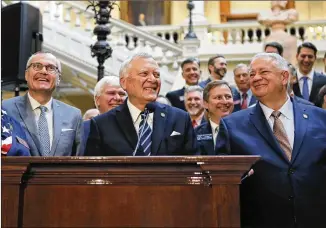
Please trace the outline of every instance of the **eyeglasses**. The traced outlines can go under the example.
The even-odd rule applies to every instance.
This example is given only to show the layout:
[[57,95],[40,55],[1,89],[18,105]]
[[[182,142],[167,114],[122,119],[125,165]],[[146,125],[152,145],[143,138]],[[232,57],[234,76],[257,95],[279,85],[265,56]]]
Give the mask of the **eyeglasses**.
[[31,63],[27,68],[27,69],[32,66],[32,68],[36,71],[41,71],[45,66],[46,71],[49,73],[54,73],[58,72],[58,68],[54,65],[50,64],[48,65],[44,65],[40,63]]

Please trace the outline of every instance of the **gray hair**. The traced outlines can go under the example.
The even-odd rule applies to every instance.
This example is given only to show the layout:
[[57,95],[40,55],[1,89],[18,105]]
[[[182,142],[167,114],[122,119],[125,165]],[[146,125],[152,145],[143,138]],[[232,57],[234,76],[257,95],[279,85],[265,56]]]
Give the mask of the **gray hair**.
[[[288,63],[283,57],[278,54],[274,53],[257,53],[252,59],[250,64],[257,59],[259,59],[272,60],[272,61],[277,68],[281,70],[288,71],[289,71],[288,64]],[[251,69],[251,66],[250,67]]]
[[104,86],[107,85],[122,87],[120,85],[119,78],[116,76],[104,76],[101,80],[96,83],[94,90],[94,102],[97,108],[98,108],[96,102],[96,97],[100,96],[102,94]]
[[233,72],[235,75],[235,71],[241,68],[245,67],[249,68],[248,67],[246,64],[242,63],[238,64],[237,64],[234,69]]
[[203,88],[201,86],[195,85],[194,86],[190,86],[186,88],[185,89],[184,95],[185,97],[188,93],[193,92],[198,92],[202,94],[203,96]]
[[45,55],[49,57],[54,59],[56,63],[56,67],[58,68],[59,77],[61,75],[62,71],[61,64],[59,60],[51,53],[50,52],[40,51],[41,52],[37,52],[30,56],[28,60],[26,66],[26,70],[29,67],[32,62],[33,58],[38,55]]
[[124,61],[123,62],[120,67],[119,73],[119,77],[121,78],[124,77],[125,74],[127,70],[130,66],[130,64],[134,59],[139,58],[143,58],[147,59],[150,58],[154,59],[152,55],[149,54],[144,52],[140,52],[140,53],[133,54],[133,55],[129,57]]

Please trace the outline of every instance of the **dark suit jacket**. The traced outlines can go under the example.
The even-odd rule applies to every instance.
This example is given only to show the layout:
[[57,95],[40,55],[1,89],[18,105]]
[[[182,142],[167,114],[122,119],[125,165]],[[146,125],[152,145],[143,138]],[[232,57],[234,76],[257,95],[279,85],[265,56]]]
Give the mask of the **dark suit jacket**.
[[[235,89],[233,94],[234,108],[233,112],[236,112],[241,110],[241,97],[240,92],[236,89]],[[256,103],[257,101],[256,97],[252,94],[251,98],[249,102],[248,107]]]
[[204,121],[206,122],[202,124],[196,128],[195,127],[195,131],[197,139],[197,155],[215,155],[214,146],[213,136],[210,122],[208,121]]
[[[81,136],[83,129],[81,111],[78,109],[55,99],[54,98],[52,103],[53,113],[53,139],[51,149],[51,156],[66,156],[79,155],[80,149]],[[35,121],[35,117],[29,100],[27,94],[25,95],[12,98],[2,102],[3,107],[7,110],[8,114],[17,120],[25,129],[27,140],[32,156],[41,156],[41,152],[39,151],[40,145],[37,130],[37,124]]]
[[[316,98],[318,94],[321,87],[325,85],[326,85],[326,76],[320,73],[316,72],[314,72],[314,74],[312,86],[311,92],[309,97],[309,101],[315,104],[316,104]],[[296,96],[303,98],[300,90],[299,83],[295,83],[293,86],[293,91]]]
[[[326,117],[326,111],[316,107],[299,103],[294,100],[293,102],[295,134],[293,151],[290,163],[282,151],[272,132],[264,115],[260,105],[235,113],[225,118],[220,125],[220,131],[218,137],[224,139],[227,143],[223,145],[221,144],[216,147],[216,153],[229,153],[233,155],[260,155],[262,159],[253,166],[254,174],[245,180],[241,187],[241,202],[242,226],[249,225],[253,227],[294,227],[298,228],[315,227],[325,227],[325,214],[319,212],[326,211]],[[296,226],[294,226],[296,220]]]
[[[90,131],[87,143],[85,155],[88,156],[132,156],[132,155],[137,143],[137,134],[133,124],[130,112],[126,102],[115,109],[91,119]],[[166,155],[191,155],[196,153],[196,140],[194,130],[193,130],[189,114],[179,109],[166,105],[154,102],[155,108],[154,114],[151,151],[151,155],[155,156]]]
[[83,122],[84,130],[82,136],[81,144],[80,148],[80,152],[79,155],[82,156],[84,155],[85,151],[88,138],[90,130],[90,125],[91,121],[89,120],[87,120]]
[[166,94],[166,98],[168,98],[171,103],[172,106],[179,108],[183,110],[187,110],[185,108],[184,99],[184,95],[185,87],[184,87],[181,89],[169,92]]

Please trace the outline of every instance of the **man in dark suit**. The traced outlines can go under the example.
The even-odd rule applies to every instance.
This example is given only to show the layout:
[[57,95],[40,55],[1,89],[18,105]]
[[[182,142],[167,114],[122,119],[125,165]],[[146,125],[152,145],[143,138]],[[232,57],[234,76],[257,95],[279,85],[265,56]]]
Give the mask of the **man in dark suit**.
[[199,79],[201,75],[200,64],[199,60],[196,58],[188,58],[181,63],[182,75],[182,76],[185,80],[186,86],[178,90],[173,91],[169,92],[166,94],[166,98],[168,98],[171,103],[172,106],[185,110],[184,96],[185,88],[186,87],[199,84],[198,83]]
[[222,80],[226,74],[227,72],[227,62],[224,56],[222,55],[218,55],[211,57],[208,61],[208,70],[210,75],[208,79],[199,83],[199,84],[202,88],[206,88],[205,87],[209,82],[217,80]]
[[16,119],[26,130],[27,142],[30,148],[32,156],[67,156],[78,155],[80,151],[81,134],[83,129],[81,111],[78,109],[52,98],[52,94],[56,87],[60,83],[61,71],[61,65],[58,59],[50,53],[44,52],[39,52],[32,55],[29,59],[26,66],[25,78],[27,82],[29,90],[26,95],[16,97],[3,101],[2,105],[9,115]]
[[257,99],[256,98],[252,93],[250,89],[249,73],[248,66],[242,63],[241,63],[237,65],[233,71],[234,73],[234,79],[237,86],[238,90],[235,90],[233,96],[234,103],[234,107],[233,112],[234,112],[245,109],[252,105],[256,103]]
[[[117,107],[123,103],[126,97],[126,93],[121,87],[119,82],[119,78],[116,76],[106,76],[96,83],[94,90],[94,102],[99,114],[102,114],[109,111],[114,108]],[[83,155],[85,151],[88,137],[90,130],[90,120],[86,120],[84,123],[84,130],[82,140],[81,155]]]
[[299,103],[289,97],[287,90],[287,86],[289,75],[287,63],[281,56],[273,53],[261,53],[252,58],[249,70],[251,90],[259,101],[255,106],[233,114],[223,119],[217,140],[227,141],[227,144],[219,144],[216,148],[216,154],[227,153],[234,155],[260,155],[262,159],[253,166],[254,174],[246,179],[241,186],[241,211],[242,227],[285,227],[302,228],[309,227],[320,228],[325,226],[325,215],[320,211],[326,211],[326,112],[316,107]]
[[30,149],[27,143],[27,141],[26,134],[24,129],[20,124],[20,123],[10,116],[9,116],[5,110],[1,109],[1,155],[4,156],[30,156]]
[[196,143],[194,131],[192,127],[189,115],[181,109],[176,108],[155,102],[160,89],[161,83],[159,66],[150,54],[143,53],[137,53],[123,62],[120,71],[120,83],[122,87],[128,94],[128,99],[120,106],[108,112],[95,117],[91,121],[90,131],[85,156],[144,156],[167,155],[188,155],[195,154],[196,148]]
[[313,67],[316,60],[317,52],[317,48],[311,42],[306,42],[297,47],[297,54],[296,56],[298,64],[298,72],[297,70],[298,83],[294,84],[293,89],[295,95],[305,99],[313,103],[317,102],[316,101],[316,97],[321,87],[326,84],[326,76],[313,70]]

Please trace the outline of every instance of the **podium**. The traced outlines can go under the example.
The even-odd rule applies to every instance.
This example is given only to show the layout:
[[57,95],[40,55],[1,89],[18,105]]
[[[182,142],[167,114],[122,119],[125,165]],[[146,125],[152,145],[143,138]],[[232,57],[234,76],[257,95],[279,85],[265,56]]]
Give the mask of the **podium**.
[[239,185],[242,175],[258,160],[259,156],[169,156],[165,157],[2,157],[2,211],[1,227],[144,227],[240,227]]

